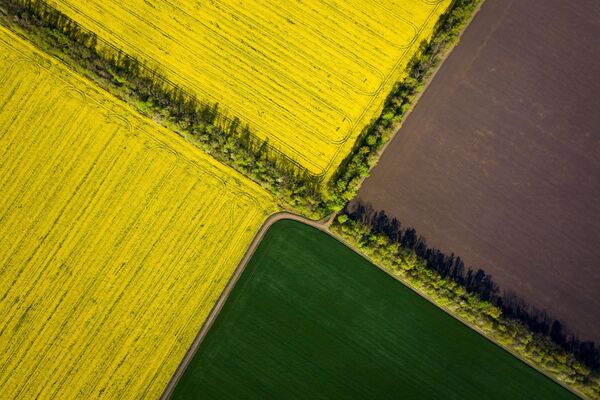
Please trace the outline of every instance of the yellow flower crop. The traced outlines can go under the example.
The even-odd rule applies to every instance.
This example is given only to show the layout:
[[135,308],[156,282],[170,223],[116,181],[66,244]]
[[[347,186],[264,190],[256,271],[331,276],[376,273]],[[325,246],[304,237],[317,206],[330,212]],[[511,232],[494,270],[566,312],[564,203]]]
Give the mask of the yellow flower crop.
[[204,155],[176,135],[143,118],[48,57],[41,54],[6,29],[0,28],[0,305],[0,398],[94,399],[157,398],[166,385],[265,217],[276,209],[273,200],[256,184]]
[[362,129],[381,112],[385,99],[395,83],[403,76],[407,63],[418,49],[419,43],[430,36],[434,25],[451,0],[314,0],[292,1],[268,0],[127,0],[54,0],[58,8],[103,38],[132,54],[160,66],[170,79],[189,88],[205,101],[218,102],[229,116],[237,116],[262,137],[268,137],[271,143],[315,173],[329,178],[339,164],[350,151]]

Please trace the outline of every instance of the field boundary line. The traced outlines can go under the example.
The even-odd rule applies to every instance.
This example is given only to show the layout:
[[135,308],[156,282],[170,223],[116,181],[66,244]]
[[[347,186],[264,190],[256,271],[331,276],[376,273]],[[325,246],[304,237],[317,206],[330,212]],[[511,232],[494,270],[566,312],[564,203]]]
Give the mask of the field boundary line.
[[323,222],[326,220],[314,221],[293,213],[286,211],[282,211],[271,214],[262,224],[228,281],[217,302],[213,305],[212,309],[173,375],[160,398],[162,400],[166,400],[170,399],[176,386],[195,355],[197,351],[230,295],[235,286],[265,235],[274,223],[283,220],[294,220],[313,227],[329,235],[334,237]]
[[[93,38],[93,45],[76,43],[89,49],[114,68],[115,60],[130,60],[139,71],[138,78],[142,80],[151,77],[160,81],[160,90],[172,96],[178,93],[179,98],[195,104],[197,113],[203,109],[216,108],[214,104],[196,97],[185,84],[177,84],[165,76],[162,65],[154,65],[152,61],[143,56],[139,58],[131,56],[118,47],[58,10],[48,0],[0,0],[0,24],[38,49],[67,67],[78,75],[91,82],[97,87],[133,107],[140,116],[152,119],[164,128],[182,138],[220,164],[232,169],[269,192],[276,200],[287,205],[295,199],[275,196],[277,192],[284,193],[284,189],[267,183],[270,181],[253,172],[251,168],[245,168],[242,164],[232,161],[228,154],[222,152],[222,146],[208,146],[195,139],[194,135],[186,129],[179,129],[174,121],[166,119],[164,123],[141,111],[134,98],[128,93],[114,93],[112,89],[113,82],[100,82],[96,73],[82,73],[81,67],[85,68],[76,57],[60,48],[55,52],[51,44],[45,43],[43,37],[36,29],[47,29],[63,35],[69,40],[74,40],[57,27],[27,28],[10,19],[14,14],[10,7],[16,7],[36,4],[40,6],[44,13],[55,14],[89,38]],[[294,156],[284,153],[280,147],[268,138],[263,139],[251,129],[245,129],[235,124],[241,121],[228,115],[219,110],[214,123],[217,128],[216,140],[224,140],[228,135],[236,137],[236,142],[242,142],[241,138],[247,133],[247,142],[237,154],[265,161],[267,178],[271,177],[278,183],[278,178],[287,177],[287,185],[295,189],[301,188],[309,192],[306,196],[316,195],[323,184],[324,174],[316,174],[297,160]],[[308,213],[319,213],[319,210],[305,209],[307,205],[303,203],[297,207]],[[235,131],[227,132],[232,126],[236,126]],[[168,111],[168,106],[164,106],[163,111]],[[44,21],[43,17],[35,17]]]
[[[269,140],[277,143],[277,146],[269,142],[269,146],[284,155],[298,166],[303,168],[313,177],[324,183],[327,181],[326,177],[331,171],[335,171],[340,165],[334,166],[334,164],[342,154],[341,150],[355,134],[367,110],[372,107],[376,97],[381,91],[382,87],[398,69],[398,65],[405,59],[406,55],[416,43],[417,39],[443,0],[434,0],[430,2],[423,0],[423,3],[433,7],[426,20],[421,26],[417,26],[410,23],[411,28],[415,30],[415,35],[410,40],[407,45],[397,47],[405,50],[400,58],[394,61],[393,66],[387,74],[382,73],[383,77],[376,91],[367,95],[371,97],[368,105],[361,113],[346,134],[339,139],[330,139],[326,136],[314,130],[313,133],[321,138],[324,142],[336,145],[335,151],[326,163],[321,168],[314,162],[310,160],[306,155],[302,155],[300,151],[287,144],[282,138],[272,137],[262,131]],[[154,64],[160,66],[161,70],[168,70],[173,74],[180,77],[185,81],[189,81],[172,68],[162,64],[151,56],[146,54],[137,58],[141,61],[149,60]],[[190,86],[194,86],[199,90],[204,90],[200,86],[192,84],[188,82],[180,85],[175,83],[171,80],[167,79],[168,82],[185,89],[183,91],[191,94]],[[256,121],[246,116],[239,119],[245,122],[249,122],[253,124],[252,128],[253,132],[257,132],[263,129],[256,125]],[[66,2],[58,2],[80,14],[84,14],[76,7]],[[237,113],[225,105],[219,104],[220,108],[224,109],[234,115]],[[308,167],[304,164],[310,164],[314,167],[320,168],[318,172],[310,172]],[[51,6],[58,10],[52,3],[47,0],[38,0],[45,2]],[[106,31],[111,31],[105,25],[97,22]],[[120,35],[112,33],[122,41],[127,41]],[[355,120],[349,116],[344,114],[342,110],[338,110],[351,121]],[[289,153],[294,153],[295,157],[283,151],[282,148],[288,149]],[[401,19],[408,23],[408,20],[395,14]],[[99,41],[106,42],[106,40],[98,36]],[[359,132],[354,141],[355,143],[360,136]],[[225,112],[223,115],[231,120]],[[375,3],[380,7],[383,7],[380,3]],[[117,48],[114,44],[109,45],[115,48]],[[260,139],[258,134],[253,135]],[[140,54],[145,52],[137,50]],[[385,102],[385,98],[383,98],[381,103]]]
[[474,331],[490,342],[499,347],[538,372],[580,398],[592,400],[584,394],[558,380],[546,371],[521,356],[513,350],[490,337],[480,328],[464,319],[448,307],[439,305],[426,293],[411,285],[406,281],[379,265],[377,261],[367,255],[330,228],[336,214],[328,216],[318,221],[311,220],[300,215],[287,211],[280,211],[270,215],[261,226],[252,241],[211,311],[166,387],[159,400],[170,400],[175,388],[219,314],[235,286],[265,235],[274,223],[283,220],[293,220],[312,227],[328,235],[347,247],[380,270],[434,306],[461,323],[469,329]]
[[[323,229],[323,226],[316,226],[317,228],[326,233],[346,246],[372,264],[377,268],[415,293],[426,300],[434,306],[460,322],[468,328],[476,332],[492,343],[508,352],[512,355],[549,379],[566,389],[577,396],[584,399],[591,399],[584,394],[556,379],[550,374],[533,363],[521,356],[509,347],[502,344],[487,335],[482,329],[463,318],[451,309],[446,306],[442,306],[438,304],[425,292],[413,286],[407,281],[389,271],[385,268],[380,266],[378,262],[344,239],[341,235],[330,229]],[[318,224],[311,221],[311,226]],[[301,220],[300,222],[306,222]]]
[[591,398],[560,381],[556,379],[550,374],[533,363],[523,357],[510,348],[502,344],[490,337],[480,328],[464,319],[451,309],[446,306],[442,306],[436,303],[428,294],[413,286],[399,276],[395,275],[384,267],[380,266],[378,262],[370,257],[353,245],[347,241],[339,234],[331,230],[325,232],[354,251],[356,253],[372,264],[380,270],[406,287],[436,307],[463,324],[463,325],[479,334],[492,343],[506,351],[538,372],[580,398],[592,400]]
[[385,151],[392,141],[398,134],[405,122],[409,117],[421,98],[427,90],[446,61],[456,46],[460,45],[460,40],[477,14],[478,14],[485,1],[486,0],[481,0],[465,24],[465,28],[461,30],[455,43],[448,48],[440,58],[439,64],[433,68],[431,75],[426,79],[424,85],[421,90],[417,93],[412,101],[410,106],[403,116],[401,121],[399,123],[393,130],[393,132],[388,139],[383,145],[375,154],[376,161],[369,169],[369,173],[360,179],[358,186],[360,189],[364,182],[370,175],[371,171],[379,164],[379,161]]

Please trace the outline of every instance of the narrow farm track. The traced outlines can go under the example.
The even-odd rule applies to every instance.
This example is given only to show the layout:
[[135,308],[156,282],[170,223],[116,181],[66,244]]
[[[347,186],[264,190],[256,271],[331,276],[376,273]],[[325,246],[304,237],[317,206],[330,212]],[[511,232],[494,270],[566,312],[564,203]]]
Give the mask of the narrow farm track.
[[378,264],[359,249],[332,231],[330,227],[336,215],[331,215],[319,221],[311,220],[294,213],[284,211],[272,214],[265,221],[252,241],[240,262],[210,313],[165,389],[159,400],[169,400],[183,374],[193,358],[213,324],[218,317],[220,312],[263,238],[272,225],[279,221],[286,220],[293,220],[315,228],[334,238],[364,258],[377,268],[384,272],[391,278],[399,282],[435,306],[441,309],[455,319],[484,337],[495,345],[499,347],[559,385],[580,397],[587,398],[584,394],[576,391],[519,355],[510,348],[490,338],[478,327],[459,316],[447,307],[439,305],[425,292],[411,285]]
[[477,400],[481,399],[576,400],[573,396],[512,356],[372,266],[369,262],[335,238],[301,222],[284,219],[272,225],[262,240],[171,396],[173,400],[303,399],[310,398],[333,399],[397,399],[400,392],[404,398]]
[[160,400],[165,400],[169,399],[178,382],[197,351],[207,333],[210,329],[234,287],[267,231],[275,223],[282,220],[292,220],[304,223],[330,235],[332,234],[327,227],[331,221],[331,217],[318,221],[311,220],[296,214],[288,212],[278,212],[269,216],[262,225],[246,251],[242,259],[229,280],[226,286],[197,335],[189,349],[186,353],[175,373],[169,382],[162,395]]

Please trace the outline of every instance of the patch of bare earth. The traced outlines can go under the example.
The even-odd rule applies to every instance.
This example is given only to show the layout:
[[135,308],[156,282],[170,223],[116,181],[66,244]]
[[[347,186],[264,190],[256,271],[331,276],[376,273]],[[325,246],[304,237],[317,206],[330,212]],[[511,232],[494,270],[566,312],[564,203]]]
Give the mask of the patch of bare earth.
[[429,245],[461,256],[467,267],[484,268],[503,289],[513,290],[527,301],[564,321],[584,339],[600,340],[600,3],[596,0],[486,0],[482,8],[405,123],[388,147],[371,177],[365,182],[357,198],[399,219],[404,226],[412,226],[427,239]]

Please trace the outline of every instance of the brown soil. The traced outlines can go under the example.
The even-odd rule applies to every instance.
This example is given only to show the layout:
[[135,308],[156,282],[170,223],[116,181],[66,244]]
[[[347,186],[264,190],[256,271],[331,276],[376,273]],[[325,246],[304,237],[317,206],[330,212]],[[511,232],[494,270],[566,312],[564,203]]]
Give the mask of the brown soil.
[[564,321],[584,339],[600,340],[600,41],[600,2],[596,0],[487,0],[386,151],[359,193],[359,199],[398,218],[406,226],[413,226],[433,247],[460,255],[469,267],[483,267],[503,289],[511,289],[528,301]]

